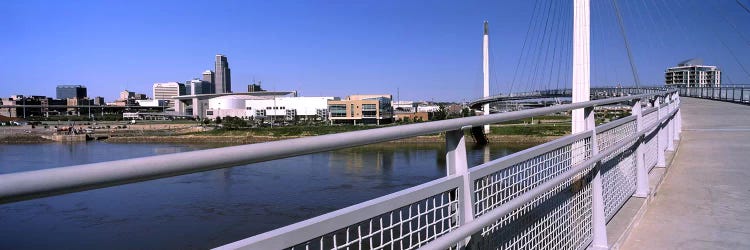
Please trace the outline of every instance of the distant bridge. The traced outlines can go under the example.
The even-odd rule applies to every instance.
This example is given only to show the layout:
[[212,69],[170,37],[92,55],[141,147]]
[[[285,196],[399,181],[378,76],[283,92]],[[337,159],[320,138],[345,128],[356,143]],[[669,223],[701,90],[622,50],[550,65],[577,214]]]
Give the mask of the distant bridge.
[[[481,109],[483,104],[491,103],[511,101],[540,99],[551,98],[572,97],[572,89],[554,89],[552,90],[544,90],[525,92],[521,92],[509,94],[501,94],[478,99],[468,103],[468,106],[473,109]],[[649,93],[654,93],[668,90],[664,87],[632,88],[634,87],[603,87],[601,88],[591,88],[591,99],[598,99],[610,97],[626,96]]]

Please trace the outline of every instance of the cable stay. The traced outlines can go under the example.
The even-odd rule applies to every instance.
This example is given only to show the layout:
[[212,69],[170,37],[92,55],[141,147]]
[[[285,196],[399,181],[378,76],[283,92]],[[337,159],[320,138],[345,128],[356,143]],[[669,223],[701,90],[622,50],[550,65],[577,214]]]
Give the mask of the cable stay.
[[640,82],[634,60],[633,59],[631,49],[627,37],[624,26],[623,21],[618,5],[617,0],[612,0],[615,9],[615,13],[617,18],[620,31],[624,41],[628,57],[631,69],[635,83],[635,87],[638,88],[640,87]]

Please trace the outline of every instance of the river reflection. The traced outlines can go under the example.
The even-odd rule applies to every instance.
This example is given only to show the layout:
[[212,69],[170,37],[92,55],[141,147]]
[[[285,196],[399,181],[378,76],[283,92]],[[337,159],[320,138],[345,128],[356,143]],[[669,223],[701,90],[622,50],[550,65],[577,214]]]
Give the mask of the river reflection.
[[[38,249],[47,248],[92,249],[198,249],[211,248],[420,184],[445,176],[445,148],[442,143],[428,144],[397,144],[393,143],[358,147],[349,149],[319,153],[230,168],[22,202],[0,205],[0,249]],[[158,144],[112,144],[96,142],[80,144],[0,145],[0,173],[9,173],[194,150],[208,147],[201,146]],[[469,165],[473,166],[523,149],[529,146],[507,147],[496,145],[481,147],[468,146]]]

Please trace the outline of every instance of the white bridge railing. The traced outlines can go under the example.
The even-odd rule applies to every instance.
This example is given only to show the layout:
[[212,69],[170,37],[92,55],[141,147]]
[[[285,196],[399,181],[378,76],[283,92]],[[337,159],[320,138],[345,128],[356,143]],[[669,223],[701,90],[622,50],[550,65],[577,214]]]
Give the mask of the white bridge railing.
[[679,93],[681,96],[692,97],[716,100],[732,102],[739,103],[750,103],[750,85],[742,85],[738,86],[714,87],[679,87]]
[[[606,235],[595,233],[593,216],[603,216],[609,220],[631,196],[644,197],[648,195],[648,172],[654,167],[665,167],[664,152],[673,148],[672,141],[679,138],[680,124],[679,98],[675,90],[621,97],[528,110],[304,138],[83,165],[0,175],[0,203],[5,203],[228,167],[441,132],[446,132],[446,152],[447,176],[427,183],[219,247],[223,249],[413,249],[423,247],[430,249],[465,248],[526,248],[583,249],[595,239],[606,241]],[[591,130],[571,135],[470,168],[467,161],[464,131],[473,127],[583,108],[593,112],[595,106],[623,103],[632,104],[632,115],[599,126]],[[594,189],[592,179],[599,174],[602,178],[601,187]],[[593,195],[594,190],[601,190],[602,195]]]
[[[520,92],[505,94],[501,94],[485,97],[469,102],[468,105],[473,108],[480,108],[482,104],[489,103],[498,102],[519,100],[538,99],[560,97],[572,97],[572,89],[550,89],[548,90],[541,90],[526,92]],[[642,87],[638,88],[630,87],[597,87],[589,89],[593,100],[596,99],[621,96],[642,94],[663,92],[669,90],[664,87]]]

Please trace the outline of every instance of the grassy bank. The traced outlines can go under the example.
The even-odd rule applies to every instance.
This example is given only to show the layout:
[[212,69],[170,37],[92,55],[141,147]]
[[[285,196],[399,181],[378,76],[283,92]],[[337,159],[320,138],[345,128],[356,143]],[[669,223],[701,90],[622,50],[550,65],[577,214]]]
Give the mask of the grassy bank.
[[330,134],[378,128],[377,126],[356,126],[352,125],[330,126],[303,126],[295,125],[293,126],[271,127],[236,129],[216,129],[211,131],[190,133],[190,135],[209,136],[260,136],[283,137],[289,137],[310,136]]
[[[237,129],[219,129],[203,132],[195,132],[170,136],[150,136],[146,135],[136,136],[117,136],[109,138],[108,142],[127,143],[218,143],[239,144],[256,143],[304,137],[379,128],[385,126],[363,126],[345,125],[343,126],[296,126]],[[499,125],[493,126],[488,137],[491,143],[542,143],[553,140],[570,132],[570,125],[552,124],[518,124],[514,125]],[[393,141],[393,143],[444,143],[444,134],[436,134],[414,137]]]
[[[362,126],[346,125],[344,126],[295,126],[254,128],[242,129],[218,129],[210,131],[190,133],[190,135],[205,136],[259,136],[282,137],[293,137],[321,135],[371,129],[385,127],[383,126]],[[570,124],[511,124],[492,126],[490,135],[509,135],[532,136],[562,136],[569,133],[571,129]]]
[[491,127],[491,131],[490,135],[512,135],[535,136],[563,136],[570,133],[571,129],[570,124],[529,124],[525,125],[513,125],[495,126]]

